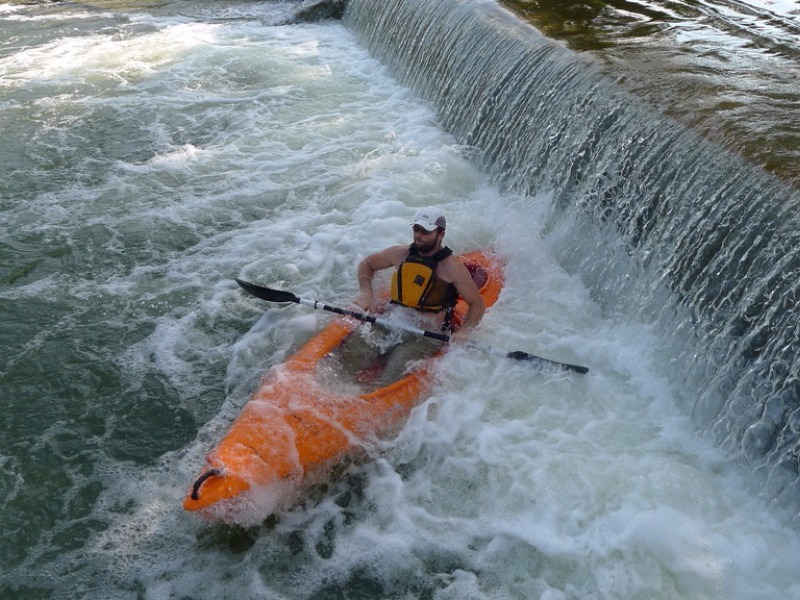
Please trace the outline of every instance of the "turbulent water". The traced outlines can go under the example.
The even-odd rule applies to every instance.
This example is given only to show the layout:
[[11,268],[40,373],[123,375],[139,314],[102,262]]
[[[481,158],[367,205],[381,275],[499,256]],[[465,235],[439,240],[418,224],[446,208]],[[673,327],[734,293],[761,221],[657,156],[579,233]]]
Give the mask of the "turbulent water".
[[[547,229],[559,229],[563,240],[559,256],[563,265],[579,275],[606,310],[658,320],[661,330],[673,332],[663,354],[668,377],[684,384],[687,406],[723,446],[748,460],[768,495],[798,507],[798,422],[800,418],[797,302],[800,240],[796,215],[800,195],[794,189],[658,113],[586,64],[492,5],[460,0],[432,4],[413,0],[389,6],[354,0],[354,19],[362,40],[405,81],[439,108],[445,126],[472,149],[480,163],[508,189],[527,193],[551,188],[555,207]],[[452,40],[449,46],[426,43],[430,38]],[[388,44],[403,30],[403,44]]]
[[[750,473],[699,429],[686,408],[686,382],[661,366],[676,337],[646,311],[618,306],[618,291],[596,285],[575,252],[602,252],[616,238],[620,279],[627,273],[624,238],[577,218],[553,218],[576,201],[546,185],[502,185],[480,168],[488,163],[446,118],[365,49],[356,21],[281,25],[292,5],[228,1],[36,5],[0,5],[0,347],[0,466],[0,598],[547,598],[790,598],[799,596],[800,537],[784,504],[756,494],[745,482]],[[438,205],[449,215],[448,243],[461,252],[493,245],[507,260],[507,285],[474,337],[501,348],[524,350],[591,367],[587,377],[540,369],[461,348],[447,355],[439,367],[436,386],[400,434],[298,507],[251,529],[204,523],[179,506],[206,454],[239,412],[261,375],[320,329],[329,317],[299,306],[273,308],[243,294],[232,280],[236,276],[335,303],[347,303],[356,291],[355,264],[363,255],[389,244],[410,242],[409,220],[418,206]]]

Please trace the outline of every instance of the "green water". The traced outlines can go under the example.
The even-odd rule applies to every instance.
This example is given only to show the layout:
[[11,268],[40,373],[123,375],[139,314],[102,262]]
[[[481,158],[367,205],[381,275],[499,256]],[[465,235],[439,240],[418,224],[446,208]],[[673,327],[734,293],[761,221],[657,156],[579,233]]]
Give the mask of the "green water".
[[[742,474],[720,451],[696,436],[675,400],[673,385],[654,369],[662,336],[647,323],[628,322],[608,313],[578,278],[559,265],[552,247],[567,243],[546,226],[550,199],[544,192],[522,197],[502,193],[468,159],[470,152],[443,130],[433,110],[396,82],[341,23],[278,26],[285,3],[223,2],[104,3],[0,6],[0,71],[0,398],[0,597],[5,599],[327,598],[787,598],[797,596],[798,539],[790,524],[746,491]],[[205,523],[182,510],[180,502],[212,449],[248,399],[262,374],[319,331],[328,316],[296,306],[271,308],[241,292],[232,279],[239,277],[338,304],[349,302],[356,290],[355,266],[361,257],[388,244],[409,243],[409,220],[419,206],[436,205],[448,214],[448,244],[461,252],[493,245],[507,260],[504,294],[476,332],[479,341],[590,366],[590,377],[578,378],[462,350],[444,357],[435,388],[396,438],[376,443],[366,464],[345,466],[341,478],[317,490],[301,505],[250,529]]]
[[667,114],[796,186],[800,186],[800,132],[795,115],[800,105],[800,49],[797,42],[800,31],[800,5],[791,0],[767,1],[664,2],[522,0],[501,0],[501,4],[511,9],[547,35],[590,57],[608,75]]

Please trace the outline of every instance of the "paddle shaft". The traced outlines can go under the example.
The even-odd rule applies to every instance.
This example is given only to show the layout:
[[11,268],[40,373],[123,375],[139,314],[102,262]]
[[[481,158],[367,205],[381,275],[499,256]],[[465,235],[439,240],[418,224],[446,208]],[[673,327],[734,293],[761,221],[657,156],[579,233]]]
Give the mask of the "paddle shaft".
[[301,298],[297,298],[298,303],[318,309],[329,311],[340,315],[352,317],[362,321],[372,323],[390,329],[399,329],[419,335],[436,339],[446,342],[450,340],[449,336],[446,334],[423,329],[404,323],[391,321],[367,314],[352,310],[331,306],[319,301],[312,300]]
[[[301,298],[291,293],[264,287],[237,279],[237,283],[249,293],[263,300],[280,303],[293,302],[335,313],[378,325],[390,329],[397,329],[446,342],[450,342],[450,336],[444,333],[427,330],[403,323],[392,321],[357,311],[332,306],[320,301]],[[587,373],[589,369],[582,366],[558,362],[521,351],[507,351],[470,341],[466,346],[515,360],[521,360],[539,363],[546,365],[554,365],[583,374]]]

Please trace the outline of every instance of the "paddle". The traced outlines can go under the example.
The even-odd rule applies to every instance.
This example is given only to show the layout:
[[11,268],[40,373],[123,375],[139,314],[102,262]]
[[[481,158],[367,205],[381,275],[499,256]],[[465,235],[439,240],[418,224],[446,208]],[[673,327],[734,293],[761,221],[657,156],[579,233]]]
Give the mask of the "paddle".
[[[246,291],[256,297],[270,302],[283,303],[293,302],[332,312],[340,315],[347,316],[366,322],[372,323],[390,329],[399,329],[423,336],[447,342],[451,339],[447,334],[423,329],[407,324],[391,321],[357,311],[332,306],[319,301],[301,298],[289,292],[272,289],[244,281],[237,278],[236,282]],[[510,352],[469,341],[466,346],[512,359],[556,365],[583,374],[587,373],[589,368],[581,366],[558,362],[518,350]]]

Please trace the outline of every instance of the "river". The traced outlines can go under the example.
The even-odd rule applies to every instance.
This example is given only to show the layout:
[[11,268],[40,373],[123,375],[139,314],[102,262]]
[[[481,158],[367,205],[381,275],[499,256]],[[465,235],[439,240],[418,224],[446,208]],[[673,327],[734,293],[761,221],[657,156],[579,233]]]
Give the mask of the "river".
[[[508,177],[495,160],[526,161],[511,153],[525,129],[482,112],[466,126],[432,90],[462,90],[443,77],[429,86],[384,41],[390,27],[370,33],[360,19],[368,4],[355,1],[344,21],[283,25],[292,3],[172,1],[0,5],[0,216],[0,388],[3,410],[0,420],[0,594],[2,598],[473,599],[782,599],[800,596],[800,545],[793,504],[779,492],[761,493],[749,459],[702,422],[730,423],[705,417],[717,395],[697,400],[699,379],[720,390],[697,340],[708,340],[708,356],[725,356],[699,328],[687,333],[681,315],[713,323],[689,302],[713,292],[633,274],[663,272],[637,255],[654,249],[647,223],[620,233],[601,224],[621,222],[631,209],[585,210],[586,182],[557,187],[573,133],[567,128],[546,132],[567,148],[547,154],[527,179]],[[342,305],[356,292],[355,265],[362,256],[387,245],[410,242],[409,220],[418,207],[436,205],[448,215],[447,243],[459,252],[493,246],[506,260],[507,285],[473,336],[481,342],[591,367],[586,377],[457,348],[438,366],[436,386],[397,436],[302,504],[252,528],[208,523],[182,510],[181,501],[205,457],[236,416],[263,374],[320,329],[330,317],[297,305],[270,307],[237,289],[235,276]],[[683,130],[707,168],[732,164],[753,189],[783,190],[782,183],[704,153],[708,146]],[[653,124],[636,144],[658,146],[666,134],[657,112],[636,108],[633,123]],[[575,72],[584,63],[559,49],[555,60]],[[630,185],[655,167],[627,164]],[[690,300],[666,311],[675,288]],[[596,163],[587,158],[584,170],[596,175]],[[617,180],[622,200],[633,196]]]

